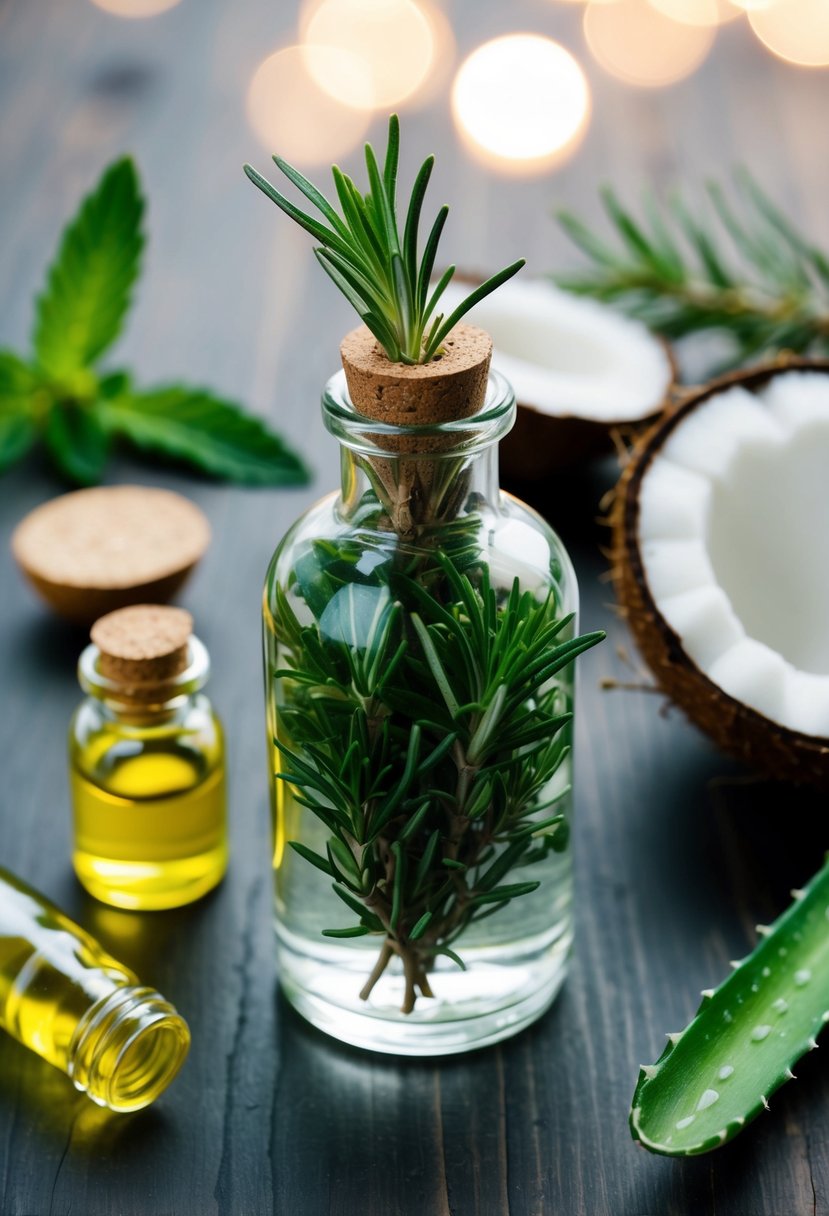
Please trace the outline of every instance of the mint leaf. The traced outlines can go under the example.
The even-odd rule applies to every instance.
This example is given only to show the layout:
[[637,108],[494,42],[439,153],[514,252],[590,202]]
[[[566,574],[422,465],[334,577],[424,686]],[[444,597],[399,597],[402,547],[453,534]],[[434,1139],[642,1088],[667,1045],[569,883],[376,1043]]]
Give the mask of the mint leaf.
[[302,485],[308,481],[308,473],[300,458],[257,418],[243,412],[238,406],[215,397],[207,390],[172,386],[142,393],[125,393],[110,400],[100,400],[98,409],[103,423],[108,430],[125,438],[142,450],[161,453],[183,461],[213,476],[249,485]]
[[59,469],[69,481],[84,485],[92,485],[100,481],[106,463],[109,446],[109,437],[100,420],[91,407],[79,405],[73,402],[58,402],[53,407],[48,418],[44,435],[46,445]]
[[37,377],[30,367],[10,351],[0,351],[0,473],[25,455],[35,441],[37,433],[34,417],[33,398],[38,386]]
[[134,163],[127,157],[108,167],[95,190],[84,199],[77,214],[64,231],[56,259],[49,269],[45,291],[37,300],[34,345],[37,361],[44,372],[57,379],[89,366],[117,338],[130,303],[130,292],[138,275],[143,241],[141,222],[144,206]]

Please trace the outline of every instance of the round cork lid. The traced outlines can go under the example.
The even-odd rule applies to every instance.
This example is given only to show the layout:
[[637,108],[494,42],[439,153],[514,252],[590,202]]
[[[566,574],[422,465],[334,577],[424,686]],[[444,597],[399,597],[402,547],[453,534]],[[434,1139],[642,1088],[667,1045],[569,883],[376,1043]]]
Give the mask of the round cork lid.
[[57,613],[85,625],[111,610],[135,602],[169,600],[206,551],[211,536],[208,522],[202,511],[188,499],[172,491],[140,486],[115,486],[86,489],[52,499],[29,513],[20,523],[12,536],[12,550],[16,561],[34,587]]
[[493,343],[488,333],[475,325],[461,323],[456,325],[444,341],[440,355],[425,364],[404,365],[390,362],[374,336],[364,325],[349,332],[341,342],[340,352],[352,403],[365,416],[397,426],[431,425],[468,417],[480,410],[484,402]]
[[188,644],[193,630],[193,619],[186,610],[164,605],[133,605],[105,615],[92,626],[90,637],[100,652],[98,666],[100,673],[109,679],[134,686],[142,684],[155,686],[176,676],[188,666]]

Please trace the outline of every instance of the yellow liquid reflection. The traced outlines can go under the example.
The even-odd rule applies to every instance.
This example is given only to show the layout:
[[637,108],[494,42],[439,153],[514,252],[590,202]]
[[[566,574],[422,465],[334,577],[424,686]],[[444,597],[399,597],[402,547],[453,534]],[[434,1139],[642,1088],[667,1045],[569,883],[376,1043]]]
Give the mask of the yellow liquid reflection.
[[227,864],[224,764],[197,752],[168,753],[147,748],[135,754],[117,754],[119,739],[117,732],[101,731],[87,748],[74,756],[70,771],[75,828],[73,864],[80,881],[94,897],[121,908],[158,909],[179,906],[202,896],[220,881]]

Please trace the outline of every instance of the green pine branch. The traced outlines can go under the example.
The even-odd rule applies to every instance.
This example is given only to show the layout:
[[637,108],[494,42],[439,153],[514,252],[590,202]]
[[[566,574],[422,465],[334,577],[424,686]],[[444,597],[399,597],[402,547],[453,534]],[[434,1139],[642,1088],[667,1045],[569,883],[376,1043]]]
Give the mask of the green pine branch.
[[734,344],[733,365],[781,349],[800,354],[829,353],[829,256],[803,237],[746,171],[740,171],[731,198],[715,181],[708,184],[709,211],[703,215],[678,194],[662,205],[652,193],[646,196],[640,219],[624,208],[610,187],[601,194],[615,240],[603,240],[571,212],[560,212],[558,222],[591,263],[586,269],[556,276],[559,286],[616,305],[671,340],[705,330],[725,331]]
[[141,452],[177,460],[212,476],[246,484],[295,485],[308,480],[303,462],[263,422],[205,389],[177,386],[147,391],[134,390],[128,373],[107,373],[98,363],[122,331],[142,265],[144,203],[135,166],[128,157],[111,164],[65,229],[36,307],[32,357],[28,360],[10,351],[0,351],[0,473],[41,442],[57,470],[70,482],[88,486],[102,479],[113,442],[122,440]]

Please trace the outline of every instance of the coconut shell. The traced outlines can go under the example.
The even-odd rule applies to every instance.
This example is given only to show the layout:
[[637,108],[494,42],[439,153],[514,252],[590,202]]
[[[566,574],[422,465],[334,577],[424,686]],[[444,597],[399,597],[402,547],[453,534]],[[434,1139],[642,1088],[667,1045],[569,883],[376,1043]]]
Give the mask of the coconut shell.
[[[673,349],[661,335],[653,334],[653,338],[664,350],[671,372],[671,378],[663,400],[658,407],[639,419],[622,421],[597,420],[574,414],[553,415],[540,410],[528,402],[517,399],[516,424],[500,444],[500,466],[505,476],[525,480],[536,480],[556,471],[613,452],[615,432],[633,440],[645,432],[671,405],[679,390],[679,371]],[[452,281],[467,284],[472,290],[483,282],[487,276],[467,271],[456,271]]]
[[725,751],[751,767],[775,779],[806,783],[829,790],[829,739],[805,735],[773,721],[723,691],[687,656],[680,638],[661,615],[648,586],[647,575],[639,544],[639,497],[643,476],[667,439],[689,413],[716,394],[738,385],[750,390],[761,388],[778,373],[785,370],[829,371],[829,360],[782,358],[778,362],[721,377],[686,398],[674,412],[658,421],[635,445],[615,491],[610,520],[613,531],[613,576],[617,597],[641,653],[664,693]]

